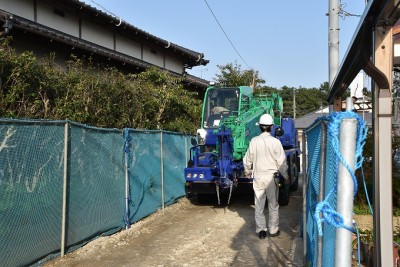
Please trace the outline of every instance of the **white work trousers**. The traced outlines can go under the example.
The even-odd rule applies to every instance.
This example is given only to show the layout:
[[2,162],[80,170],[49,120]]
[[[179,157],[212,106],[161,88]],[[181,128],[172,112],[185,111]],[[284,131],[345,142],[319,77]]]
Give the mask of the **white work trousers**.
[[[256,231],[257,235],[262,230],[266,231],[269,229],[270,234],[275,234],[279,229],[279,206],[278,201],[279,187],[275,183],[274,179],[273,174],[266,174],[256,175],[259,177],[255,178],[254,177],[253,186],[255,197],[255,213]],[[264,214],[264,210],[266,199],[268,200],[268,213],[269,211],[268,229],[266,223],[266,218]]]

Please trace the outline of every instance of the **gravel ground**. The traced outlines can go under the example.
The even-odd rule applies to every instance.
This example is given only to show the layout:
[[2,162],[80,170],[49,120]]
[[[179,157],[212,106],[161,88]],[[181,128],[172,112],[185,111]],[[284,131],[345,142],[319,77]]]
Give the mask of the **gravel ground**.
[[101,237],[70,253],[66,254],[63,258],[59,257],[47,262],[42,265],[47,267],[66,266],[199,266],[303,266],[303,241],[299,237],[299,225],[302,214],[302,189],[300,186],[297,191],[292,193],[289,205],[280,208],[280,236],[261,240],[255,233],[253,196],[233,196],[230,206],[218,205],[213,201],[201,204],[195,199],[182,198],[177,202],[134,224],[128,229],[107,237]]

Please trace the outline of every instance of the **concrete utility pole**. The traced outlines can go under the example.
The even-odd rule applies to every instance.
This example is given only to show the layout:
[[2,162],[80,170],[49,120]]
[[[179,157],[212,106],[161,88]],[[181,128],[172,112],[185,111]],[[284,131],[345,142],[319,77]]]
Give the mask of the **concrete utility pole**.
[[296,98],[295,89],[293,89],[293,119],[296,119]]
[[333,83],[338,71],[339,63],[339,13],[340,11],[339,0],[329,0],[329,11],[327,15],[329,16],[329,33],[328,31],[329,39],[328,43],[329,51],[329,86],[332,86]]

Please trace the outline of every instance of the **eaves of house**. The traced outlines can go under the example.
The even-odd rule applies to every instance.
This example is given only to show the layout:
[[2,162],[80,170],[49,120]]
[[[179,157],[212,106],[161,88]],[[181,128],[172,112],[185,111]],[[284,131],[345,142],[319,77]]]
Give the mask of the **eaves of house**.
[[162,69],[165,69],[177,76],[183,77],[186,83],[194,87],[206,88],[209,84],[209,81],[188,74],[183,70],[198,66],[208,64],[209,60],[204,59],[204,55],[157,37],[130,24],[117,17],[115,17],[84,3],[77,0],[59,0],[57,1],[45,0],[32,1],[33,15],[29,18],[10,12],[10,10],[6,10],[1,3],[6,0],[0,0],[0,22],[2,22],[4,35],[6,29],[10,35],[14,31],[18,31],[50,40],[79,50],[88,52],[123,65],[128,65],[139,70],[143,70],[155,65],[142,59],[117,51],[114,43],[114,48],[106,47],[87,40],[80,37],[81,32],[75,36],[37,22],[36,2],[40,2],[53,8],[53,12],[63,17],[65,11],[79,18],[79,31],[81,31],[81,21],[89,21],[111,32],[115,35],[121,36],[129,40],[135,41],[172,58],[178,59],[182,64],[182,71],[172,70],[158,66]]

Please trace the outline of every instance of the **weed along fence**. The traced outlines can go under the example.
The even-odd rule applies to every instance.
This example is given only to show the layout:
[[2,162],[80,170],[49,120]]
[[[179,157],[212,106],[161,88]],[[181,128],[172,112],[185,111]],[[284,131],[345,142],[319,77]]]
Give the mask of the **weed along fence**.
[[0,119],[0,266],[18,266],[34,264],[45,258],[66,253],[103,234],[110,234],[124,228],[137,221],[174,202],[185,194],[183,172],[188,156],[188,136],[170,132],[109,129],[91,127],[68,121],[16,120]]
[[303,230],[305,255],[305,266],[352,266],[353,234],[357,233],[357,227],[353,225],[353,202],[358,187],[355,175],[355,170],[361,167],[363,160],[362,153],[367,131],[365,124],[356,113],[349,111],[333,113],[314,122],[304,133],[307,144],[307,169],[305,181],[305,209],[304,218],[305,226]]

